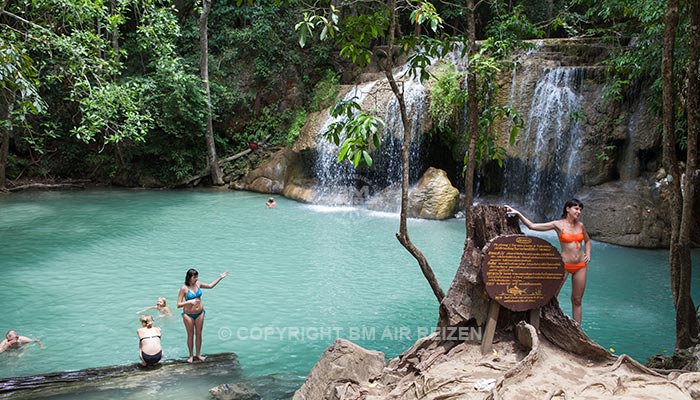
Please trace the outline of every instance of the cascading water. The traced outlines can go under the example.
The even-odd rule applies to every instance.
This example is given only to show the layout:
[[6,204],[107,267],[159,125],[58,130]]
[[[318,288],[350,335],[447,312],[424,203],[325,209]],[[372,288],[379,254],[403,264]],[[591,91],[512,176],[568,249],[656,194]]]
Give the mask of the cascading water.
[[[531,60],[541,49],[539,43],[537,48],[525,54],[513,74],[509,103],[519,109],[526,118],[525,129],[518,135],[514,149],[504,163],[503,201],[523,207],[534,218],[556,218],[564,201],[572,196],[579,187],[582,179],[579,170],[579,149],[583,139],[579,125],[582,97],[579,92],[585,69],[577,67],[540,67],[543,61]],[[398,189],[401,179],[401,146],[403,139],[403,128],[398,103],[385,78],[358,86],[349,92],[345,99],[356,97],[365,110],[376,110],[386,123],[382,138],[381,149],[372,154],[374,164],[372,168],[362,167],[356,170],[349,162],[337,163],[338,146],[330,143],[320,134],[335,120],[329,117],[317,135],[317,155],[314,174],[317,181],[315,203],[334,205],[363,204],[370,208],[393,212],[400,210]],[[428,118],[428,96],[426,88],[417,80],[399,80],[405,71],[396,74],[398,83],[402,86],[408,113],[412,126],[410,182],[415,182],[427,165],[421,139],[425,130],[425,122]],[[455,53],[448,59],[461,70],[466,68],[465,61]]]
[[[403,128],[398,101],[391,91],[385,79],[371,82],[355,87],[345,97],[345,101],[356,97],[356,101],[366,110],[374,108],[380,110],[380,116],[387,123],[382,133],[381,149],[371,154],[374,162],[371,168],[363,167],[356,169],[348,162],[337,163],[337,158],[339,150],[338,146],[327,141],[322,134],[335,119],[329,117],[318,132],[316,151],[315,176],[317,180],[315,203],[334,205],[355,205],[363,203],[376,193],[384,191],[381,201],[374,201],[371,208],[386,211],[398,211],[400,196],[387,194],[386,187],[397,187],[401,180],[402,171],[401,160],[401,150],[403,138]],[[423,132],[423,120],[427,111],[427,95],[425,87],[416,80],[400,80],[396,79],[403,90],[408,115],[411,120],[411,169],[409,173],[412,181],[418,178],[417,174],[424,169],[421,154],[421,136]]]
[[[579,91],[583,74],[582,69],[574,67],[544,68],[538,76],[531,102],[525,128],[516,141],[522,157],[507,160],[505,167],[504,197],[509,201],[521,205],[536,218],[556,218],[565,200],[571,197],[580,184],[581,177],[578,168],[580,147],[582,142],[582,134],[579,126],[581,102]],[[511,102],[522,104],[523,99],[511,98]],[[517,98],[514,90],[510,93]],[[541,210],[540,215],[533,214]]]
[[[339,146],[329,141],[322,135],[332,123],[347,119],[344,115],[337,118],[328,117],[317,134],[316,149],[317,154],[314,171],[317,182],[316,196],[313,202],[317,203],[335,205],[356,203],[357,199],[354,193],[353,184],[358,178],[358,172],[347,162],[338,163],[337,159],[339,151]],[[360,105],[377,82],[370,82],[362,85],[356,86],[345,95],[344,100],[348,101],[354,99]]]

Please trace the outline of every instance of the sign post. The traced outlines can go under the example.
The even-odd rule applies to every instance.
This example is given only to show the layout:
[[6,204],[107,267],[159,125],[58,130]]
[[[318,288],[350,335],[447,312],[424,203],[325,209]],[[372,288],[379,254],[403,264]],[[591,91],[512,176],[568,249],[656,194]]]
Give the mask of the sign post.
[[498,304],[512,311],[525,311],[532,310],[531,323],[539,326],[539,308],[547,304],[558,291],[563,283],[565,273],[562,260],[558,250],[548,242],[540,238],[521,235],[510,235],[496,237],[483,248],[484,255],[482,263],[482,277],[488,294],[491,299],[491,304],[482,345],[482,354],[491,351],[493,337],[498,317]]

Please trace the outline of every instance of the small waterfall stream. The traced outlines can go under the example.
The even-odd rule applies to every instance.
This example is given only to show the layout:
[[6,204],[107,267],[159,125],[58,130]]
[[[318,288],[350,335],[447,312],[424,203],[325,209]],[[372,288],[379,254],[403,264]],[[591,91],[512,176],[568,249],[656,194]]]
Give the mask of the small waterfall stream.
[[[580,184],[581,178],[578,166],[579,161],[578,150],[582,143],[580,124],[581,97],[579,93],[583,73],[582,69],[575,67],[543,68],[538,77],[529,107],[525,128],[516,139],[516,146],[521,155],[520,159],[508,159],[505,164],[505,173],[504,196],[510,202],[518,203],[531,212],[541,210],[543,215],[533,215],[537,218],[556,218],[563,202],[571,197]],[[522,104],[528,100],[511,98],[511,102]],[[511,94],[515,96],[516,91],[512,89]],[[513,86],[517,84],[514,77]]]
[[[355,204],[358,200],[355,195],[352,184],[357,179],[358,173],[349,162],[337,163],[339,147],[325,138],[323,134],[331,124],[348,117],[333,118],[329,116],[317,133],[317,156],[314,171],[318,182],[316,194],[315,203],[335,205],[344,204]],[[345,102],[354,98],[361,105],[377,82],[370,82],[352,88],[344,97]]]
[[[401,163],[401,149],[403,138],[403,129],[398,102],[385,79],[381,79],[353,87],[345,96],[345,101],[356,97],[356,102],[362,105],[364,110],[374,110],[386,123],[382,137],[381,149],[372,153],[374,166],[355,169],[350,162],[337,163],[339,147],[333,143],[328,142],[322,134],[335,119],[328,117],[317,134],[317,154],[314,173],[317,180],[317,195],[313,202],[330,205],[357,205],[366,203],[372,196],[380,192],[384,192],[380,201],[373,201],[371,207],[383,211],[398,212],[400,197],[394,195],[400,188],[402,170]],[[425,167],[421,151],[421,136],[424,130],[424,120],[427,112],[428,98],[425,87],[418,80],[399,80],[401,72],[397,74],[397,83],[403,87],[406,106],[412,127],[411,164],[410,179],[414,182]]]

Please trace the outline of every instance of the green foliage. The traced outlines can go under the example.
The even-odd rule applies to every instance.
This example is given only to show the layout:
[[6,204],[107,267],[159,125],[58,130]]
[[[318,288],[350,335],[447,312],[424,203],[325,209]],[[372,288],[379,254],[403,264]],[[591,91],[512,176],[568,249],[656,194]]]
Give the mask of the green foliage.
[[[145,15],[152,9],[157,9],[150,0],[139,2],[132,0],[119,1],[111,10],[98,0],[75,2],[52,0],[29,2],[23,7],[11,3],[12,16],[33,22],[21,25],[25,32],[23,47],[33,56],[41,73],[37,87],[42,96],[62,99],[66,104],[61,105],[69,113],[45,116],[55,121],[70,118],[70,134],[86,142],[97,141],[103,145],[124,140],[142,141],[154,125],[149,110],[145,108],[142,99],[145,87],[136,81],[116,78],[121,74],[123,66],[118,57],[125,57],[127,53],[112,46],[110,32],[119,30],[127,19],[126,13],[134,6],[141,6]],[[34,135],[25,139],[35,145],[39,142]],[[162,32],[162,26],[156,29],[150,32]],[[145,35],[144,45],[151,43]],[[59,137],[59,133],[54,133],[53,138]],[[54,127],[64,126],[62,122]]]
[[9,106],[13,111],[11,118],[0,120],[0,128],[10,129],[16,124],[26,124],[26,114],[38,114],[44,111],[47,106],[38,91],[39,82],[37,78],[37,72],[34,62],[24,51],[18,43],[19,38],[14,35],[8,35],[7,40],[0,36],[0,99],[14,103]]
[[340,55],[350,60],[362,68],[370,63],[373,56],[373,46],[379,38],[385,37],[389,24],[389,12],[383,7],[377,12],[375,8],[361,9],[358,13],[344,16],[342,20],[338,19],[339,10],[332,5],[327,11],[328,15],[319,15],[308,12],[304,13],[301,21],[295,25],[295,30],[299,33],[299,46],[304,47],[310,39],[314,37],[319,29],[318,40],[334,39],[335,44],[340,50]]
[[321,29],[319,36],[321,41],[325,40],[329,37],[334,39],[338,21],[339,21],[338,12],[334,5],[330,5],[330,18],[321,15],[317,15],[307,12],[303,12],[303,19],[295,25],[295,29],[299,34],[299,46],[304,48],[309,38],[314,36],[314,31],[320,27]]
[[436,32],[442,27],[443,21],[442,17],[438,14],[437,10],[433,4],[429,2],[420,2],[417,8],[412,11],[410,15],[410,21],[415,24],[420,25],[427,25],[432,32]]
[[25,144],[29,145],[31,150],[39,154],[44,154],[46,151],[47,145],[52,139],[56,139],[60,137],[59,133],[57,131],[57,125],[50,121],[46,121],[41,124],[41,133],[37,132],[32,129],[28,129],[25,135],[21,139]]
[[[328,113],[337,120],[330,124],[328,128],[323,134],[328,140],[339,146],[338,163],[348,159],[356,167],[363,163],[372,167],[373,161],[369,153],[373,144],[376,149],[380,146],[379,130],[386,125],[381,118],[363,112],[360,105],[354,99],[348,100],[339,100]],[[345,139],[340,140],[345,133]]]
[[[477,101],[479,106],[478,127],[479,135],[476,140],[476,155],[464,154],[464,162],[466,167],[470,157],[478,164],[490,160],[496,161],[501,168],[506,155],[506,149],[499,145],[500,140],[492,129],[493,124],[499,120],[507,120],[510,128],[508,142],[512,146],[517,135],[524,127],[524,122],[515,109],[507,105],[497,104],[496,98],[499,91],[498,78],[502,70],[511,66],[509,58],[514,51],[520,49],[528,49],[532,45],[522,41],[522,37],[540,37],[543,33],[526,19],[522,7],[518,6],[508,9],[505,4],[495,1],[491,3],[494,16],[486,30],[489,35],[481,44],[479,51],[469,57],[469,68],[477,76]],[[460,102],[465,102],[470,93],[463,93],[464,99]]]
[[336,43],[340,48],[340,55],[363,67],[369,64],[373,56],[373,44],[380,38],[385,37],[389,24],[389,16],[386,9],[379,9],[381,10],[365,14],[353,15],[348,16],[341,21],[340,31],[336,38]]
[[286,136],[277,134],[286,132],[285,126],[289,126],[295,115],[289,112],[279,113],[276,103],[265,108],[258,113],[257,118],[249,123],[244,131],[233,138],[234,144],[238,147],[243,147],[247,146],[249,142],[259,142],[268,137],[276,138],[272,142],[281,142],[286,140]]
[[491,129],[491,125],[497,120],[502,119],[509,121],[510,127],[510,132],[508,140],[509,145],[513,145],[520,130],[524,129],[524,121],[519,115],[516,110],[509,106],[492,105],[485,108],[479,118],[480,130],[480,134],[477,140],[475,160],[478,163],[490,160],[496,161],[501,168],[506,157],[506,149],[498,144],[499,138],[495,136]]
[[525,15],[523,7],[519,5],[509,9],[506,4],[498,1],[492,1],[492,9],[495,15],[493,19],[488,25],[486,30],[487,36],[482,45],[482,49],[481,53],[488,53],[493,57],[500,60],[504,60],[508,58],[512,52],[518,49],[528,49],[533,48],[533,44],[523,41],[524,38],[540,38],[544,36],[544,32],[529,21]]
[[327,70],[324,75],[314,87],[312,98],[309,107],[309,111],[316,112],[331,106],[336,100],[339,93],[339,89],[338,85],[339,81],[338,75],[331,70]]
[[290,127],[287,135],[286,144],[288,146],[292,146],[300,134],[303,127],[306,121],[307,113],[302,110],[297,112]]
[[[593,2],[586,0],[579,0],[580,4],[584,5],[587,10],[580,24],[588,27],[587,32],[592,35],[599,36],[612,47],[610,55],[604,62],[610,83],[606,86],[605,93],[606,98],[616,101],[624,100],[625,93],[629,93],[630,85],[648,77],[660,80],[661,41],[663,29],[665,10],[665,3],[652,0],[608,0],[600,2]],[[632,37],[635,41],[629,46]]]
[[458,98],[461,94],[460,81],[460,74],[456,72],[455,68],[453,64],[441,64],[434,74],[435,82],[430,93],[431,97],[429,110],[434,123],[439,132],[454,136],[457,113]]
[[[127,138],[137,141],[144,141],[147,134],[153,127],[153,119],[148,113],[144,113],[141,100],[143,88],[137,82],[122,84],[108,83],[100,87],[85,90],[85,94],[78,99],[82,116],[82,123],[71,131],[75,137],[86,142],[93,141],[97,135],[106,143],[118,142]],[[84,89],[85,82],[80,84]]]
[[610,159],[610,154],[611,154],[615,151],[617,147],[614,145],[608,145],[603,147],[603,151],[600,153],[596,154],[596,158],[603,161],[609,161]]
[[422,35],[410,35],[402,37],[398,42],[404,52],[408,52],[408,49],[420,49],[420,51],[409,52],[407,63],[408,65],[408,73],[409,77],[418,77],[421,82],[425,82],[431,78],[428,68],[437,59],[446,57],[454,48],[456,44],[454,38],[444,37],[435,38],[430,36]]

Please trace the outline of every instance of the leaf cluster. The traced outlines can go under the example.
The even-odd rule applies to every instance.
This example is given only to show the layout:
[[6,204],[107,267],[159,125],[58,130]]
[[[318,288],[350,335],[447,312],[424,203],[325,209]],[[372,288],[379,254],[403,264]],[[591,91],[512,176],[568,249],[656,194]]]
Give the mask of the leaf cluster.
[[336,119],[323,134],[328,140],[339,146],[338,163],[348,159],[356,168],[362,163],[372,167],[373,162],[370,152],[372,148],[380,148],[380,129],[386,125],[382,119],[362,111],[361,106],[356,102],[357,97],[347,100],[340,100],[330,109],[329,114]]

